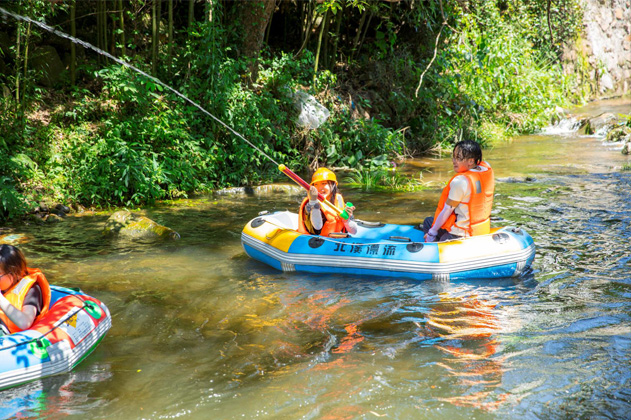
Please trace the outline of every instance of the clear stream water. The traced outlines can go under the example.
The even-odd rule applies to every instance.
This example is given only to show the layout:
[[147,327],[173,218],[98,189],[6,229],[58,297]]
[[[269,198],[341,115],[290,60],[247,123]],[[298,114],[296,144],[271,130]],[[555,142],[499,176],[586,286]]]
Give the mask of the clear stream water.
[[[622,169],[631,159],[598,138],[550,130],[544,135],[524,136],[485,152],[498,177],[493,225],[514,224],[529,230],[538,247],[532,272],[523,278],[448,282],[289,273],[279,272],[247,257],[240,246],[241,228],[261,210],[297,209],[302,194],[217,195],[163,203],[144,210],[147,216],[180,232],[181,241],[147,244],[103,237],[101,233],[107,215],[70,216],[58,224],[20,226],[0,233],[24,233],[28,240],[21,246],[32,266],[41,267],[52,283],[79,288],[105,302],[113,314],[113,328],[95,351],[71,373],[48,378],[0,393],[0,406],[6,418],[185,419],[504,419],[631,418],[631,171]],[[433,188],[415,193],[367,193],[341,186],[346,198],[357,205],[357,216],[365,220],[415,224],[433,211],[442,182],[450,177],[450,158],[409,160],[403,171],[433,182]],[[606,111],[631,114],[631,99],[598,102],[576,111],[591,116]]]

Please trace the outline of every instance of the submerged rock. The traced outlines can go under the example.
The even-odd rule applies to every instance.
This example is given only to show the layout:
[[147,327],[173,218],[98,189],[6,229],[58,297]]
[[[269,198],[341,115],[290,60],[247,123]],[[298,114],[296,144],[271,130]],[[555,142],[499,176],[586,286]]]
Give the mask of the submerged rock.
[[228,188],[216,191],[216,194],[221,195],[239,195],[243,194],[261,196],[272,194],[285,194],[296,195],[305,193],[305,190],[301,187],[295,184],[290,184],[267,184],[254,187],[240,187]]
[[254,188],[254,193],[257,195],[265,195],[269,194],[282,193],[286,194],[295,195],[306,193],[305,189],[295,184],[268,184],[266,185],[261,185]]
[[28,241],[28,237],[24,234],[18,233],[9,233],[7,234],[0,234],[0,244],[17,245],[24,243]]
[[159,224],[152,220],[146,217],[134,214],[127,210],[124,210],[113,213],[105,224],[104,233],[124,237],[131,239],[143,239],[147,240],[164,239],[170,239],[175,240],[180,239],[180,235],[172,229]]
[[515,177],[497,178],[496,182],[511,183],[520,183],[535,182],[536,178],[530,176],[526,176],[524,177]]
[[603,113],[595,117],[588,119],[588,120],[585,126],[585,134],[592,135],[601,135],[603,136],[614,127],[616,126],[619,121],[617,116],[611,113]]

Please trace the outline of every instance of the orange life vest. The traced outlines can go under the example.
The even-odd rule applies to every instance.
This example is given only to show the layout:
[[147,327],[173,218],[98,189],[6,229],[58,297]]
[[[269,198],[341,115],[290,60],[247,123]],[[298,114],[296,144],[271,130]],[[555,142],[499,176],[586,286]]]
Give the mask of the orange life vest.
[[[468,203],[462,203],[468,205],[469,215],[469,221],[467,227],[457,226],[465,229],[467,236],[471,236],[482,235],[490,233],[490,216],[493,202],[494,184],[493,170],[487,162],[481,162],[479,166],[487,168],[487,171],[478,172],[476,171],[468,171],[463,173],[459,173],[452,177],[443,190],[434,217],[435,221],[444,207],[449,195],[451,181],[457,176],[463,175],[467,180],[471,193],[470,198]],[[456,222],[456,215],[455,210],[441,227],[449,232]]]
[[[342,218],[333,211],[326,205],[321,203],[321,211],[324,215],[322,228],[319,235],[326,236],[333,232],[346,232],[346,230]],[[310,199],[305,198],[300,206],[299,217],[298,232],[305,234],[313,234],[315,233],[309,232],[305,224],[305,219],[304,214],[306,206]],[[336,198],[333,204],[342,210],[345,206],[345,202],[341,194],[336,194]]]
[[[4,293],[4,297],[17,309],[22,310],[23,304],[28,291],[36,284],[41,288],[43,305],[40,313],[35,319],[33,324],[45,315],[48,311],[51,299],[51,292],[49,284],[42,272],[38,269],[27,268],[28,274],[8,290]],[[11,333],[18,332],[22,330],[12,322],[2,310],[0,310],[0,317]]]

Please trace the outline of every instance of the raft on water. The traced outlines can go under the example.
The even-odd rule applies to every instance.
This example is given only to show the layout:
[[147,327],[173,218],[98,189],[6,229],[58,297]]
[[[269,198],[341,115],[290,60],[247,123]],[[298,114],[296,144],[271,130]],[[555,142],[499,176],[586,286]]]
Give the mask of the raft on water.
[[111,327],[111,316],[107,307],[100,301],[84,294],[79,290],[65,288],[51,285],[51,303],[48,313],[28,329],[8,335],[0,336],[0,390],[12,387],[45,377],[70,371],[93,351]]
[[332,234],[329,238],[298,233],[298,214],[285,211],[272,213],[264,212],[246,224],[241,235],[242,246],[248,255],[279,270],[318,273],[336,273],[409,278],[417,280],[437,279],[441,280],[516,277],[528,270],[535,256],[535,245],[532,238],[525,230],[510,226],[492,229],[490,234],[438,243],[424,243],[424,233],[417,227],[413,226],[357,221],[358,229],[356,235]]

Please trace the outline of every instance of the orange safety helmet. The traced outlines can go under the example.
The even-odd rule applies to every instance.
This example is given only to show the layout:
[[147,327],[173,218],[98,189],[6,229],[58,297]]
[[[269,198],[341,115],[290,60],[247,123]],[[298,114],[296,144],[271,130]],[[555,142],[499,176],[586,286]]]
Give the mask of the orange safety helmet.
[[317,182],[324,181],[331,181],[335,183],[336,186],[337,184],[337,180],[335,174],[330,170],[326,168],[322,167],[323,168],[320,168],[314,173],[312,177],[311,184],[312,185]]

